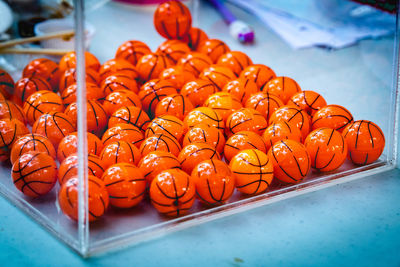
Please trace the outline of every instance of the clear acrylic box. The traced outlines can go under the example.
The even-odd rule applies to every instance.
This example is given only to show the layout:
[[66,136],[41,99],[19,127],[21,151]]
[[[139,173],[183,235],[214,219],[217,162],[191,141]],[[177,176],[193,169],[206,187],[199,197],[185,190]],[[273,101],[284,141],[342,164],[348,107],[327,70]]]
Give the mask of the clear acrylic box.
[[[243,196],[237,192],[225,205],[206,209],[197,201],[189,214],[176,218],[168,219],[159,215],[146,198],[139,206],[126,210],[109,208],[105,216],[92,224],[85,219],[87,212],[86,178],[85,149],[80,150],[80,209],[78,222],[73,221],[63,215],[56,201],[59,186],[53,189],[50,194],[38,199],[31,199],[23,195],[14,187],[10,178],[10,166],[4,165],[0,170],[0,193],[64,242],[84,257],[138,243],[189,227],[320,189],[386,171],[395,168],[398,160],[398,144],[399,90],[398,86],[399,38],[398,11],[393,26],[393,35],[376,39],[362,41],[355,45],[337,50],[329,50],[317,47],[294,50],[253,16],[237,7],[229,6],[237,14],[254,26],[256,34],[256,43],[252,46],[244,46],[230,37],[226,25],[209,4],[194,0],[185,3],[191,8],[195,26],[204,29],[209,36],[223,40],[234,50],[244,51],[256,62],[268,65],[279,75],[293,77],[302,87],[321,93],[329,103],[342,105],[348,108],[356,119],[367,119],[375,122],[382,128],[386,138],[386,146],[383,154],[377,162],[364,166],[356,166],[347,161],[340,169],[327,173],[310,173],[304,181],[298,184],[271,188],[262,194],[254,196]],[[163,40],[154,29],[153,20],[154,5],[145,6],[103,1],[97,5],[90,1],[90,6],[85,12],[83,0],[76,0],[75,7],[76,50],[78,61],[78,85],[81,90],[77,97],[82,109],[78,123],[78,136],[86,131],[85,103],[84,66],[83,58],[84,44],[84,21],[93,24],[96,29],[89,51],[98,57],[101,63],[112,58],[118,46],[127,40],[140,40],[146,42],[154,51]],[[33,57],[5,56],[7,63],[15,66],[18,73]],[[316,1],[305,1],[305,3],[292,3],[295,7],[310,8]],[[86,138],[81,138],[80,147],[86,147]],[[341,3],[333,0],[328,3]]]

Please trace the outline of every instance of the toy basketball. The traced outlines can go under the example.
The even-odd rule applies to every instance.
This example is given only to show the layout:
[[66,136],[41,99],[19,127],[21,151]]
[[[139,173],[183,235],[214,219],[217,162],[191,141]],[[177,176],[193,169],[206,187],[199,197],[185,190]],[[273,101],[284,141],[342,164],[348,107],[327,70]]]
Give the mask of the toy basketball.
[[185,132],[184,126],[182,121],[175,117],[170,115],[162,115],[162,116],[154,118],[152,121],[148,126],[146,130],[145,135],[146,138],[151,136],[155,134],[163,134],[168,135],[175,138],[176,140],[180,141],[182,138]]
[[274,167],[274,177],[284,182],[293,184],[301,182],[305,178],[308,173],[310,169],[311,163],[310,157],[304,145],[296,141],[288,139],[289,140],[282,140],[277,142],[272,146],[268,152],[268,155],[272,162]]
[[147,114],[140,108],[133,106],[126,106],[128,107],[123,107],[114,112],[111,116],[108,123],[108,127],[110,128],[120,123],[127,123],[133,125],[137,127],[142,131],[144,132],[147,128],[147,126],[151,121]]
[[153,53],[149,53],[140,58],[136,66],[139,76],[141,82],[144,83],[151,80],[151,79],[155,79],[158,78],[162,71],[167,68],[172,67],[174,64],[171,60],[164,55],[157,54]]
[[272,162],[268,156],[263,152],[259,150],[255,149],[250,149],[242,151],[232,158],[230,162],[229,167],[230,167],[236,182],[236,187],[239,192],[246,194],[258,194],[266,190],[270,185],[274,175]]
[[206,107],[200,107],[194,109],[188,113],[184,120],[184,126],[186,130],[189,130],[195,126],[199,124],[207,124],[220,130],[224,130],[224,122],[221,116],[214,110],[210,108]]
[[179,1],[168,1],[159,5],[156,10],[154,14],[154,25],[158,33],[165,38],[170,39],[181,39],[188,34],[191,27],[192,19],[189,9],[183,4]]
[[170,169],[180,169],[181,167],[180,163],[176,157],[170,153],[165,151],[153,151],[143,157],[140,161],[138,165],[142,171],[144,176],[150,185],[152,181],[160,172]]
[[303,91],[295,94],[291,97],[287,103],[289,105],[294,105],[304,110],[308,115],[312,116],[321,108],[327,105],[327,104],[324,98],[319,94],[313,91]]
[[157,79],[153,79],[144,84],[141,89],[139,93],[139,98],[141,99],[143,108],[149,115],[154,114],[156,106],[163,98],[169,95],[177,93],[176,89],[171,82],[164,80]]
[[32,133],[40,134],[46,136],[52,143],[56,150],[60,141],[67,135],[71,133],[76,131],[76,125],[70,117],[64,113],[58,112],[49,112],[51,113],[46,113],[40,116],[35,122],[32,127]]
[[14,81],[12,77],[7,72],[2,69],[0,69],[0,92],[6,99],[10,98],[14,91]]
[[344,129],[343,134],[345,141],[348,146],[348,157],[352,162],[356,164],[361,165],[369,164],[375,161],[379,158],[383,151],[385,146],[385,138],[383,133],[379,126],[374,123],[370,121],[364,120],[360,120],[351,123]]
[[61,97],[57,94],[50,91],[38,91],[30,96],[26,101],[23,106],[23,110],[25,114],[27,120],[30,125],[33,125],[36,120],[43,114],[51,112],[63,112],[64,108]]
[[343,136],[339,132],[329,128],[321,128],[311,132],[305,140],[304,144],[310,157],[311,161],[311,167],[321,172],[330,171],[337,169],[343,164],[346,158],[347,154],[347,144],[344,140]]
[[107,115],[111,116],[114,112],[123,107],[128,106],[135,106],[141,109],[142,105],[142,104],[138,95],[131,91],[127,90],[123,89],[125,90],[121,90],[115,91],[106,96],[103,103],[103,107],[107,114]]
[[218,57],[217,65],[227,67],[231,69],[237,77],[238,77],[243,70],[246,67],[253,64],[251,60],[245,53],[238,51],[230,51]]
[[267,127],[268,123],[262,114],[257,111],[253,109],[247,108],[241,108],[230,115],[227,119],[225,132],[229,136],[238,132],[243,131],[253,131],[259,135],[263,135],[262,134]]
[[[87,211],[88,215],[88,219],[90,222],[94,221],[98,219],[103,215],[107,208],[109,204],[109,196],[103,181],[96,177],[89,175],[87,184],[88,186],[88,209]],[[63,213],[73,220],[78,221],[78,186],[79,182],[78,177],[75,177],[70,179],[65,183],[61,186],[58,196],[58,202],[61,209]]]
[[283,120],[297,127],[301,131],[303,140],[304,140],[309,133],[311,129],[310,124],[310,118],[306,112],[299,108],[294,106],[287,105],[281,107],[275,111],[274,112],[270,117],[269,122],[271,124],[279,120]]
[[283,120],[278,120],[269,125],[268,127],[263,134],[262,137],[266,145],[266,152],[270,149],[273,144],[281,140],[285,140],[290,139],[298,142],[302,142],[302,140],[303,140],[301,131],[293,124],[289,124],[287,121]]
[[263,91],[277,96],[281,99],[284,104],[286,104],[294,94],[301,92],[301,89],[297,82],[291,78],[283,76],[282,76],[271,79],[268,83],[267,83],[263,89]]
[[57,63],[51,60],[44,58],[40,58],[32,61],[26,65],[23,71],[22,76],[22,77],[26,77],[39,76],[45,79],[51,86],[53,91],[57,91],[57,87],[59,83],[61,74],[59,67]]
[[191,51],[187,44],[181,41],[177,40],[167,40],[160,45],[157,50],[156,53],[164,55],[170,59],[174,64],[176,64],[180,58]]
[[113,92],[121,90],[128,90],[134,92],[136,95],[139,91],[139,86],[136,80],[132,79],[131,77],[126,74],[117,72],[111,74],[104,79],[101,83],[100,85],[101,89],[103,95],[106,96]]
[[[69,86],[76,83],[77,82],[77,78],[76,69],[72,68],[67,70],[61,75],[60,82],[58,87],[60,92],[61,93]],[[100,82],[100,76],[97,71],[96,71],[92,69],[86,69],[85,72],[85,81],[88,83],[99,84]]]
[[227,92],[231,94],[234,97],[241,101],[242,105],[245,105],[246,101],[250,98],[250,96],[257,93],[258,92],[258,88],[255,82],[251,81],[252,80],[241,78],[240,78],[230,81],[224,86],[222,90]]
[[197,51],[206,55],[209,56],[213,63],[216,63],[219,58],[226,53],[230,51],[230,49],[222,40],[214,39],[208,39],[201,43],[198,48]]
[[206,143],[193,143],[184,147],[179,154],[177,158],[180,162],[183,171],[190,174],[196,165],[205,160],[216,159],[220,160],[220,156],[216,150],[213,146]]
[[246,102],[245,105],[246,108],[251,108],[256,110],[262,114],[266,120],[269,120],[270,116],[274,113],[273,112],[284,105],[280,98],[274,95],[267,92],[260,92],[250,96]]
[[212,60],[206,55],[201,53],[195,52],[191,52],[181,57],[177,64],[178,66],[182,66],[185,70],[192,72],[195,76],[199,76],[202,71],[206,68],[213,64]]
[[36,134],[29,133],[17,139],[12,146],[10,157],[10,160],[12,164],[17,160],[17,158],[26,153],[31,152],[40,152],[45,153],[55,159],[56,157],[56,152],[51,142],[44,136]]
[[[77,101],[77,93],[76,95],[77,89],[77,84],[72,84],[63,91],[61,95],[62,101],[65,107],[72,103]],[[102,93],[101,89],[95,84],[87,82],[86,85],[86,99],[89,100],[101,100],[104,96]]]
[[29,133],[29,131],[27,127],[23,123],[16,119],[3,119],[1,120],[0,121],[0,161],[5,161],[9,159],[11,149],[13,145],[19,138],[20,137],[25,135]]
[[194,203],[196,190],[193,182],[188,174],[178,169],[170,169],[162,172],[155,177],[150,186],[150,200],[154,207],[161,213],[166,216],[179,216],[187,213]]
[[199,199],[204,203],[208,205],[219,205],[225,203],[232,195],[234,191],[235,187],[235,180],[231,171],[227,164],[219,160],[207,160],[198,164],[192,171],[191,178],[194,182],[196,188],[196,192]]
[[353,122],[353,117],[351,113],[347,109],[342,106],[338,105],[326,105],[320,109],[313,115],[312,120],[312,130],[324,127],[331,128],[336,130],[342,132],[345,127]]
[[11,101],[5,100],[0,100],[0,119],[17,119],[22,122],[24,123],[26,122],[25,115],[23,112],[22,108],[18,105]]
[[103,163],[103,167],[106,169],[112,165],[118,163],[128,163],[132,164],[137,165],[141,157],[141,154],[138,148],[132,144],[125,141],[117,141],[111,143],[104,147],[101,153],[100,157]]
[[200,78],[205,80],[209,80],[211,82],[217,87],[220,92],[224,86],[230,81],[237,78],[235,75],[229,68],[216,65],[211,65],[203,70],[199,77]]
[[235,111],[243,107],[240,101],[232,96],[230,93],[226,92],[218,92],[214,94],[209,96],[207,100],[205,101],[204,106],[207,107],[212,108],[212,109],[217,111],[224,121]]
[[242,71],[239,77],[248,79],[254,81],[257,85],[260,91],[262,91],[265,85],[272,79],[276,77],[275,73],[272,69],[265,65],[261,64],[255,64],[247,67]]
[[199,28],[193,27],[189,30],[188,34],[181,40],[188,44],[189,48],[190,48],[195,51],[196,50],[197,50],[200,44],[204,41],[208,39],[209,39],[206,33],[202,30]]
[[173,84],[175,88],[179,90],[187,83],[196,79],[196,77],[193,73],[188,70],[185,69],[181,66],[177,65],[163,70],[160,75],[159,78],[162,80],[167,80]]
[[108,77],[109,76],[116,73],[123,74],[131,78],[132,79],[137,79],[139,75],[139,73],[135,66],[128,62],[128,61],[121,59],[112,59],[107,61],[102,65],[101,66],[99,70],[100,80],[102,81]]
[[194,109],[194,108],[190,100],[186,97],[181,94],[172,94],[162,99],[157,105],[155,111],[155,116],[158,117],[164,115],[171,115],[176,117],[181,120],[183,120],[188,113],[192,110]]
[[[61,163],[58,170],[58,180],[60,185],[61,185],[70,179],[78,175],[78,164],[79,158],[77,154],[72,154],[65,158]],[[96,177],[101,178],[105,170],[103,163],[100,157],[92,154],[88,154],[88,160],[87,164],[88,174]]]
[[34,151],[26,153],[16,159],[12,167],[11,175],[13,180],[14,186],[20,191],[27,196],[35,198],[46,194],[54,187],[57,177],[57,168],[55,160],[50,156],[48,154]]
[[142,56],[151,53],[151,49],[144,43],[140,41],[134,40],[128,40],[119,46],[116,52],[115,57],[117,59],[123,59],[129,62],[133,65],[136,66],[137,63]]
[[[75,51],[73,51],[66,53],[60,60],[59,64],[59,68],[62,73],[69,69],[74,68],[76,68],[76,55]],[[101,66],[101,65],[98,59],[91,53],[87,51],[85,51],[85,68],[88,69],[92,69],[98,72]]]
[[52,91],[52,89],[49,83],[43,78],[39,76],[34,76],[32,77],[28,77],[22,78],[15,83],[14,91],[13,96],[12,98],[14,102],[20,105],[24,105],[23,104],[28,98],[30,96],[34,93],[38,91],[42,91],[46,90],[48,91]]
[[188,98],[195,108],[196,107],[201,107],[210,95],[214,94],[218,91],[217,87],[211,82],[207,80],[200,79],[196,79],[196,80],[189,82],[183,86],[180,92],[183,96]]
[[216,149],[220,155],[223,151],[225,143],[225,138],[222,132],[216,128],[208,125],[209,124],[198,124],[189,130],[184,137],[182,145],[186,146],[192,143],[206,143],[210,145]]
[[166,134],[155,134],[151,136],[146,138],[142,143],[140,147],[140,151],[142,156],[144,156],[154,151],[164,151],[169,152],[175,156],[179,156],[178,155],[181,149],[181,147],[179,143],[175,138],[170,135]]
[[111,166],[103,173],[102,180],[103,180],[108,192],[110,200],[110,204],[116,207],[121,208],[129,208],[135,206],[141,202],[144,196],[146,187],[146,181],[141,170],[135,166],[131,164],[125,163],[120,163]]
[[125,141],[129,143],[133,144],[137,147],[140,147],[141,144],[144,139],[144,137],[142,131],[137,127],[133,125],[125,123],[121,123],[109,128],[103,135],[102,138],[102,142],[105,146],[113,142],[118,141]]
[[[78,136],[77,132],[74,132],[66,136],[60,141],[57,151],[57,157],[59,161],[61,163],[64,159],[73,154],[78,153]],[[103,144],[101,140],[95,135],[89,132],[88,131],[86,135],[87,141],[86,139],[87,145],[87,153],[99,156],[103,148]]]
[[253,132],[249,131],[240,131],[231,136],[226,142],[224,148],[224,154],[225,158],[228,162],[232,160],[233,157],[243,150],[252,149],[256,149],[262,152],[267,153],[267,148],[265,143],[261,137],[257,134]]

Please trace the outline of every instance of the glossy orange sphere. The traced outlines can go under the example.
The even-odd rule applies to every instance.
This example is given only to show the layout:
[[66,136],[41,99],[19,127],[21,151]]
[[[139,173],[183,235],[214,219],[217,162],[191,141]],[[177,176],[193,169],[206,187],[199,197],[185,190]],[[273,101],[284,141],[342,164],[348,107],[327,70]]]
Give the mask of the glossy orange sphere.
[[271,161],[269,157],[263,152],[259,150],[255,149],[249,149],[242,151],[232,158],[230,162],[229,167],[230,167],[236,182],[236,187],[239,192],[246,194],[258,194],[265,191],[269,186],[273,178],[273,166]]
[[0,93],[7,99],[11,97],[14,91],[14,81],[10,74],[4,70],[2,69],[0,69]]
[[131,79],[134,80],[134,79],[138,79],[140,74],[136,67],[129,62],[125,60],[121,59],[111,59],[102,64],[99,70],[100,80],[101,81],[105,80],[108,76],[118,73],[127,76]]
[[0,100],[0,119],[17,119],[22,122],[24,123],[26,122],[25,115],[21,107],[13,102],[8,100]]
[[[59,161],[60,162],[61,162],[67,157],[73,154],[78,153],[78,132],[74,132],[66,136],[60,141],[57,151],[57,157]],[[87,145],[87,153],[99,156],[103,148],[103,142],[95,135],[89,132],[88,131],[86,135],[87,141],[86,139]]]
[[183,41],[188,44],[188,45],[193,51],[197,50],[200,44],[204,41],[208,39],[209,39],[208,36],[202,29],[194,27],[191,27],[191,28],[188,33],[182,40]]
[[180,169],[181,167],[180,163],[176,157],[170,153],[165,151],[153,151],[144,156],[140,161],[138,165],[142,171],[145,178],[150,185],[152,181],[160,172],[170,169]]
[[284,106],[283,102],[276,96],[267,92],[259,92],[249,97],[245,104],[246,109],[247,108],[251,108],[256,110],[262,114],[266,120],[269,120],[270,116],[279,108],[283,106]]
[[14,143],[21,137],[29,133],[29,129],[25,125],[25,124],[20,121],[16,119],[2,119],[0,122],[0,161],[5,161],[9,159],[11,149]]
[[141,154],[138,148],[132,144],[125,141],[117,141],[109,144],[104,147],[100,155],[101,160],[102,160],[104,168],[106,169],[112,165],[118,163],[128,163],[132,164],[137,165],[141,158]]
[[181,149],[181,145],[179,143],[173,136],[166,134],[155,134],[146,138],[142,143],[140,147],[140,151],[142,155],[143,156],[144,156],[154,151],[164,151],[169,152],[175,156],[179,156],[178,155]]
[[243,70],[246,67],[253,64],[252,61],[249,56],[248,57],[245,53],[238,51],[230,51],[220,56],[216,64],[222,66],[230,68],[234,73],[238,77]]
[[207,160],[198,164],[192,171],[191,178],[194,182],[196,188],[196,192],[199,199],[204,203],[208,205],[217,205],[224,204],[232,195],[234,191],[235,187],[235,179],[230,169],[227,164],[219,160]]
[[133,125],[137,127],[142,131],[144,132],[147,128],[147,126],[151,121],[148,115],[140,108],[133,106],[126,106],[128,107],[123,107],[114,112],[111,116],[108,123],[108,127],[110,128],[116,125],[116,124],[125,123]]
[[219,91],[217,87],[211,82],[207,80],[200,79],[196,79],[196,80],[186,83],[182,88],[180,92],[183,96],[187,97],[193,105],[195,107],[201,107],[210,95],[211,95]]
[[303,140],[304,140],[309,133],[311,129],[310,120],[310,118],[306,112],[299,108],[294,106],[287,105],[281,107],[275,111],[274,112],[270,117],[269,122],[271,124],[279,120],[282,120],[294,125],[296,127],[301,131]]
[[48,91],[38,91],[30,96],[26,101],[23,106],[23,110],[26,118],[29,124],[33,125],[36,120],[42,115],[46,113],[55,112],[63,112],[64,108],[61,97],[55,93]]
[[370,164],[378,159],[382,153],[385,147],[385,137],[380,127],[373,122],[366,120],[359,120],[349,124],[343,131],[343,135],[346,142],[348,146],[348,158],[354,163],[360,165]]
[[286,104],[294,94],[301,92],[301,89],[297,82],[293,79],[289,77],[282,76],[271,79],[268,83],[267,83],[263,89],[263,91],[277,96],[281,99],[284,104]]
[[141,144],[144,139],[144,136],[142,132],[139,128],[133,125],[125,123],[121,123],[113,126],[108,129],[107,130],[103,135],[101,140],[102,142],[105,146],[113,142],[118,141],[125,141],[129,143],[133,144],[137,147],[140,147]]
[[180,141],[185,133],[185,131],[184,126],[182,121],[175,117],[170,115],[162,115],[162,116],[154,118],[152,121],[148,126],[146,130],[145,135],[146,138],[151,136],[155,134],[161,134],[168,135],[175,138],[176,140]]
[[304,144],[310,156],[311,162],[311,167],[319,171],[325,172],[326,171],[331,171],[339,168],[344,162],[346,158],[347,154],[347,145],[343,137],[339,132],[329,128],[321,128],[311,132],[305,140]]
[[242,106],[241,102],[230,94],[231,93],[225,92],[218,92],[214,94],[209,96],[207,100],[205,101],[204,106],[207,107],[211,108],[216,111],[221,116],[224,121],[235,111],[239,110]]
[[144,83],[151,80],[152,79],[157,79],[163,70],[167,68],[171,67],[174,65],[173,61],[164,55],[157,54],[153,53],[149,53],[141,57],[136,66],[139,76],[141,82]]
[[171,115],[176,117],[181,120],[183,120],[188,113],[192,110],[194,109],[194,108],[190,100],[186,97],[181,94],[172,94],[164,98],[156,105],[155,114],[156,117],[164,115]]
[[101,86],[101,91],[104,96],[106,96],[113,92],[121,90],[126,90],[134,92],[136,95],[139,91],[139,86],[136,80],[124,73],[116,72],[112,74],[111,74],[101,81],[100,88]]
[[198,124],[191,128],[186,134],[183,140],[182,146],[186,146],[192,143],[206,143],[214,147],[220,155],[222,153],[224,148],[225,142],[225,138],[221,130],[220,130],[207,124]]
[[293,124],[291,124],[284,120],[278,120],[269,125],[263,134],[262,137],[266,145],[266,152],[270,149],[273,144],[281,140],[285,140],[290,139],[298,142],[302,142],[303,138],[302,139],[302,134],[299,128],[298,128]]
[[157,105],[161,100],[169,95],[173,94],[177,94],[177,91],[173,84],[170,81],[157,79],[153,79],[144,84],[141,89],[139,93],[139,97],[142,102],[142,106],[144,111],[146,111],[149,115],[155,113],[155,109]]
[[327,105],[327,103],[323,97],[319,94],[313,91],[302,91],[295,94],[291,97],[287,103],[289,105],[294,105],[302,109],[308,114],[312,116],[321,108]]
[[192,53],[188,53],[182,57],[180,59],[177,64],[178,66],[182,66],[185,70],[192,72],[195,76],[199,76],[202,71],[206,68],[213,64],[213,63],[209,56],[206,55],[202,53],[194,52],[190,52]]
[[24,105],[23,104],[28,98],[30,96],[34,93],[38,91],[52,91],[52,88],[48,82],[43,78],[39,76],[35,76],[31,77],[24,77],[18,80],[15,84],[14,91],[12,96],[12,100],[16,103],[20,105]]
[[262,134],[266,128],[267,128],[268,124],[266,120],[262,114],[257,111],[253,109],[247,108],[242,108],[232,113],[228,118],[226,122],[226,126],[225,133],[229,136],[238,132],[243,131],[253,131],[259,135],[263,135]]
[[251,149],[255,149],[259,150],[264,153],[268,152],[266,145],[261,136],[253,132],[249,131],[240,131],[231,136],[226,142],[224,148],[224,153],[225,159],[229,162],[236,155],[240,152],[244,150]]
[[302,181],[306,176],[309,172],[311,165],[311,160],[307,150],[304,145],[296,141],[288,139],[289,140],[282,140],[277,142],[272,146],[268,152],[268,155],[271,160],[273,164],[274,170],[274,177],[284,182],[289,183],[298,183]]
[[135,66],[142,56],[151,53],[151,49],[144,43],[140,41],[134,40],[128,40],[121,44],[117,49],[115,56],[116,59],[123,59],[129,62],[133,65]]
[[195,185],[190,176],[181,170],[177,169],[170,169],[162,172],[155,177],[152,182],[150,188],[150,197],[152,205],[162,214],[168,216],[179,216],[187,213],[194,203],[196,190]]
[[55,160],[50,156],[48,154],[35,151],[26,153],[16,159],[12,167],[11,174],[13,181],[15,187],[27,196],[35,198],[47,194],[55,185],[57,177],[57,166]]
[[[61,76],[59,84],[59,92],[63,93],[62,92],[71,85],[77,83],[77,76],[75,67],[70,69],[66,70]],[[85,72],[85,81],[89,83],[98,84],[100,83],[100,76],[98,72],[92,69],[86,69]]]
[[144,197],[146,186],[146,181],[141,170],[134,165],[126,163],[119,163],[111,166],[103,173],[102,180],[103,180],[110,198],[110,204],[116,207],[121,208],[129,208],[137,205],[141,202]]
[[212,159],[220,159],[220,156],[214,147],[206,143],[193,143],[184,147],[178,155],[178,159],[182,167],[182,170],[189,174],[190,174],[196,165],[205,160]]
[[[69,69],[74,68],[76,68],[76,55],[75,51],[72,51],[65,54],[64,55],[60,60],[59,65],[60,70],[62,73]],[[99,70],[101,65],[100,64],[99,60],[91,53],[87,51],[85,51],[85,65],[86,69],[92,69],[96,71],[98,71]]]
[[45,58],[37,58],[39,59],[35,59],[27,64],[24,69],[22,75],[22,77],[28,77],[39,76],[45,79],[51,86],[53,91],[57,91],[57,89],[60,79],[61,72],[57,63],[49,59]]
[[138,95],[131,91],[124,89],[122,90],[115,91],[106,96],[103,103],[103,107],[107,114],[110,116],[119,109],[126,106],[135,106],[141,109],[142,105],[142,104]]
[[210,108],[206,107],[201,107],[193,109],[191,112],[188,113],[184,120],[184,126],[186,130],[189,130],[195,126],[199,124],[207,124],[213,127],[215,127],[219,130],[224,130],[224,122],[221,116],[214,110]]
[[208,80],[214,84],[218,89],[218,91],[221,91],[224,86],[230,81],[237,78],[236,76],[229,68],[221,66],[215,65],[210,65],[209,67],[205,68],[199,76],[199,78],[206,80]]
[[223,91],[225,91],[229,93],[234,97],[238,99],[244,106],[246,102],[251,96],[251,95],[255,94],[258,92],[258,88],[255,82],[248,79],[243,78],[239,78],[229,82],[223,87]]
[[167,40],[161,44],[158,48],[156,52],[156,53],[164,55],[168,57],[175,64],[177,63],[180,58],[191,51],[187,44],[179,40]]
[[255,64],[247,67],[241,72],[239,77],[241,78],[245,78],[254,81],[257,85],[259,90],[263,90],[266,84],[272,79],[276,77],[275,73],[272,69],[265,65],[261,64]]
[[[61,185],[70,179],[78,175],[78,164],[79,158],[77,154],[71,154],[62,161],[59,167],[58,172],[58,180],[60,185]],[[103,163],[100,157],[92,154],[88,154],[88,160],[87,164],[88,174],[96,177],[101,178],[106,168],[104,168]]]
[[213,63],[216,63],[221,56],[226,53],[230,51],[230,48],[222,40],[216,39],[208,39],[201,43],[198,48],[197,51],[206,55],[209,56]]
[[345,127],[352,123],[354,120],[352,114],[347,109],[342,106],[338,105],[326,105],[317,111],[312,117],[312,130],[324,127],[331,128],[341,132],[343,131]]
[[30,133],[18,138],[14,143],[12,147],[10,156],[10,160],[12,164],[16,161],[18,157],[28,152],[40,152],[45,153],[55,159],[56,157],[56,152],[51,142],[44,136],[37,134]]
[[187,83],[196,79],[196,76],[191,72],[178,65],[175,65],[175,66],[165,69],[162,71],[159,77],[162,80],[166,80],[170,82],[174,85],[174,87],[178,89],[178,91]]
[[[87,193],[88,191],[88,220],[91,222],[96,220],[100,218],[105,212],[109,204],[109,196],[106,188],[103,181],[98,178],[93,176],[89,176],[87,184],[88,188]],[[78,177],[74,177],[62,185],[59,192],[58,197],[58,202],[62,212],[70,218],[76,221],[78,220],[78,188],[79,182]]]
[[158,33],[165,38],[170,39],[181,39],[185,37],[188,33],[191,27],[192,19],[190,11],[186,6],[179,1],[168,1],[159,5],[154,13],[154,17],[153,19],[154,25]]
[[[66,88],[62,93],[61,96],[64,106],[67,106],[72,103],[77,101],[77,95],[76,93],[78,89],[76,83],[75,83]],[[87,82],[86,85],[86,99],[89,100],[94,100],[101,101],[104,97],[104,96],[100,88],[95,84]]]

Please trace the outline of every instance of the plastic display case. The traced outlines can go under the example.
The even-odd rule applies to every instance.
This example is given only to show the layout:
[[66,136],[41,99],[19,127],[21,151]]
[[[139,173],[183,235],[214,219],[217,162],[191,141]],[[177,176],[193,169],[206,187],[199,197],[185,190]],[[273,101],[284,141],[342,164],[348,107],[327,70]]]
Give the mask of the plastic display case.
[[[92,24],[96,30],[90,45],[89,51],[98,57],[101,63],[113,57],[118,46],[128,40],[140,40],[147,43],[154,52],[164,39],[156,33],[153,24],[153,12],[157,6],[151,5],[144,6],[120,2],[104,2],[99,6],[91,6],[85,13],[84,0],[76,0],[74,15],[76,36],[75,49],[77,56],[78,109],[79,165],[79,220],[76,222],[63,215],[57,202],[58,185],[48,194],[40,198],[32,199],[25,196],[15,188],[10,177],[10,166],[5,165],[0,168],[0,193],[29,215],[40,224],[83,256],[87,256],[141,242],[172,232],[251,209],[334,185],[365,177],[395,168],[398,160],[398,142],[399,90],[398,86],[399,38],[398,11],[394,16],[392,28],[393,34],[381,38],[364,40],[354,45],[340,49],[333,50],[317,47],[295,50],[289,46],[275,33],[250,14],[232,5],[228,6],[239,16],[253,26],[256,33],[256,41],[254,45],[242,45],[230,36],[227,27],[217,12],[207,3],[196,1],[185,2],[192,10],[194,25],[203,29],[211,37],[220,39],[227,43],[232,50],[245,51],[255,62],[270,66],[277,74],[294,78],[304,90],[315,90],[325,97],[328,103],[343,105],[351,111],[355,119],[366,119],[377,123],[385,133],[386,145],[383,153],[377,162],[364,166],[357,166],[348,161],[336,171],[325,173],[311,172],[304,181],[295,185],[282,185],[269,188],[265,193],[253,196],[246,196],[236,192],[228,202],[221,206],[206,208],[197,201],[188,214],[177,218],[167,218],[158,214],[147,198],[136,207],[125,210],[109,207],[105,216],[93,223],[88,222],[87,172],[86,139],[86,108],[83,53],[85,48],[84,22]],[[18,56],[4,56],[2,63],[16,66],[17,78],[25,64],[36,57]],[[296,1],[288,10],[301,7],[312,12],[316,7],[321,12],[328,12],[314,3],[320,1]],[[339,1],[327,1],[334,4]],[[340,17],[330,18],[340,20]]]

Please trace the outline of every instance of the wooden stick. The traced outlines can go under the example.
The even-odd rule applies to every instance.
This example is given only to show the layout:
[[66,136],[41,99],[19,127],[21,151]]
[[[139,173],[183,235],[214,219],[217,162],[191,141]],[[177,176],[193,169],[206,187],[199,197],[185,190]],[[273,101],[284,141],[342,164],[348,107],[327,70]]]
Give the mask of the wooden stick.
[[21,48],[7,48],[5,49],[0,49],[0,54],[38,54],[57,55],[63,55],[71,51],[72,50],[56,49],[43,49],[41,48],[37,49],[31,48],[27,49]]
[[71,37],[75,34],[73,30],[70,30],[66,31],[61,31],[47,34],[39,36],[24,38],[15,39],[1,43],[0,44],[0,49],[1,49],[13,46],[20,44],[35,42],[37,41],[63,37]]

